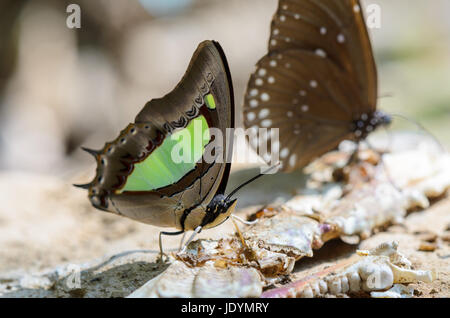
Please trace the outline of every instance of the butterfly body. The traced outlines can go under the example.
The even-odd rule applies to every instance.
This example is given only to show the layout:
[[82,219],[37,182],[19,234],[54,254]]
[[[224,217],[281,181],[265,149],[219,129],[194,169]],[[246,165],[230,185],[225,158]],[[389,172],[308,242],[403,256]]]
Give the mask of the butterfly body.
[[354,138],[349,138],[356,141],[360,141],[365,139],[369,134],[381,126],[388,126],[391,122],[391,117],[387,114],[381,111],[377,111],[367,114],[362,114],[359,119],[354,120],[351,124],[350,128],[353,133]]
[[[84,149],[95,157],[97,163],[96,176],[91,183],[79,186],[88,190],[88,196],[93,206],[99,209],[130,218],[143,223],[178,229],[182,232],[195,229],[200,226],[206,228],[218,225],[230,215],[235,205],[235,200],[224,199],[224,193],[230,171],[231,163],[221,160],[204,161],[202,156],[213,148],[214,137],[211,133],[213,128],[220,130],[225,135],[226,128],[234,127],[234,99],[230,73],[225,56],[219,44],[213,41],[204,41],[198,47],[193,56],[185,74],[177,86],[163,98],[150,100],[136,117],[134,123],[129,124],[116,139],[108,143],[99,151]],[[232,151],[224,146],[224,155]],[[183,146],[181,151],[177,151],[179,145]]]

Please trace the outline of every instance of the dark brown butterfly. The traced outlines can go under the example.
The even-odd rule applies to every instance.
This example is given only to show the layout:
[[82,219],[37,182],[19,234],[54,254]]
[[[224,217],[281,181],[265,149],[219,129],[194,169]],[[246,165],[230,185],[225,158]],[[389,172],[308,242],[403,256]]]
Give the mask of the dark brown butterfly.
[[[92,182],[77,186],[88,190],[88,197],[94,207],[136,220],[140,222],[158,226],[176,228],[178,232],[160,232],[160,251],[162,256],[161,234],[174,235],[190,230],[199,231],[219,225],[227,219],[235,208],[236,200],[230,198],[238,189],[234,191],[228,196],[224,194],[231,168],[231,163],[219,157],[220,153],[215,153],[214,160],[209,162],[202,159],[204,154],[214,148],[212,129],[219,129],[226,137],[226,128],[234,128],[234,98],[230,72],[225,55],[219,43],[211,40],[200,43],[192,58],[185,75],[174,89],[162,98],[153,99],[147,103],[135,118],[135,122],[128,125],[114,141],[106,143],[100,151],[83,148],[95,157],[97,164],[96,176]],[[187,160],[182,161],[176,156],[181,150],[174,151],[181,145],[185,148],[181,151],[189,153]],[[225,143],[223,156],[232,152]]]
[[[257,63],[256,68],[249,81],[244,103],[244,123],[246,127],[279,128],[279,141],[268,138],[268,149],[279,153],[285,172],[304,167],[315,158],[333,149],[342,141],[346,139],[360,141],[379,126],[390,123],[390,117],[376,109],[377,97],[377,72],[370,41],[365,24],[361,6],[358,0],[280,0],[278,9],[272,20],[268,54]],[[253,147],[257,147],[255,140],[249,140]]]

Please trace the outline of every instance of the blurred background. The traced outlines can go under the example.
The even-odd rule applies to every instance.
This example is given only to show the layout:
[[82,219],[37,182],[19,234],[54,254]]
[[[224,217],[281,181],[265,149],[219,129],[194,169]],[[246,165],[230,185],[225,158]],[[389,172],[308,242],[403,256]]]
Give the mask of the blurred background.
[[[175,86],[183,74],[198,43],[205,39],[215,39],[221,43],[227,55],[233,76],[237,108],[241,107],[246,84],[256,62],[266,51],[271,17],[277,6],[277,0],[205,0],[77,1],[81,9],[81,29],[69,29],[66,25],[66,6],[74,1],[36,0],[32,1],[2,0],[0,4],[1,25],[0,86],[0,170],[21,170],[40,173],[61,174],[73,172],[83,165],[92,163],[91,158],[80,151],[79,146],[83,145],[97,149],[107,140],[111,140],[129,123],[148,100],[165,95]],[[382,10],[381,28],[370,30],[380,75],[380,108],[390,112],[401,113],[421,123],[447,145],[450,141],[450,25],[450,2],[446,0],[427,2],[416,0],[379,1],[364,1],[364,4],[378,3]],[[415,129],[413,125],[398,120],[394,128]]]
[[[7,247],[0,252],[0,269],[26,268],[26,264],[46,265],[80,255],[80,250],[89,250],[92,254],[82,254],[86,258],[108,251],[146,245],[155,235],[145,227],[145,233],[138,242],[119,243],[112,249],[104,249],[102,243],[92,243],[101,236],[104,242],[134,231],[140,226],[130,221],[96,212],[90,206],[85,193],[70,186],[73,182],[89,181],[95,171],[92,158],[80,150],[81,145],[96,149],[114,138],[129,123],[148,100],[165,95],[179,82],[198,43],[206,39],[213,39],[220,42],[226,53],[232,73],[239,116],[246,84],[257,60],[266,53],[271,18],[277,7],[277,0],[94,0],[32,0],[0,0],[0,245]],[[366,5],[374,3],[381,5],[381,28],[370,30],[379,72],[380,92],[379,107],[388,112],[400,113],[422,124],[445,145],[450,145],[450,0],[370,0],[362,2]],[[66,25],[67,5],[77,3],[81,9],[81,28],[69,29]],[[392,129],[417,129],[412,123],[396,120]],[[57,245],[62,249],[59,255],[55,250]]]

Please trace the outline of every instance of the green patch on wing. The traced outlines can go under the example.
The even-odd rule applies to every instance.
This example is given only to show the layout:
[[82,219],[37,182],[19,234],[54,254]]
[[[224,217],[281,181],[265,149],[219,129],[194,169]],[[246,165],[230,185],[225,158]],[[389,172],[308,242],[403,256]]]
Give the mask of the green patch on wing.
[[186,128],[177,131],[171,135],[166,137],[162,144],[156,149],[143,161],[134,165],[134,169],[131,175],[128,176],[126,184],[120,191],[149,191],[170,185],[177,182],[186,175],[189,171],[193,170],[198,160],[202,157],[205,147],[211,139],[208,125],[204,116],[202,115],[190,121]]
[[211,94],[209,94],[205,96],[205,100],[206,104],[209,109],[215,109],[216,107],[215,101],[213,95]]

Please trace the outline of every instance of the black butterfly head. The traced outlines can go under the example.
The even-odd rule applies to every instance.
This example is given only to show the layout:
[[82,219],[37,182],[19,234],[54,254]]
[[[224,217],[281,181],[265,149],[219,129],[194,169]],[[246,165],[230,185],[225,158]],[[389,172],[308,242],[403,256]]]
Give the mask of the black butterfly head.
[[208,205],[206,209],[206,214],[202,222],[202,227],[207,228],[215,227],[221,224],[228,219],[233,212],[237,203],[237,199],[231,199],[222,194],[217,194],[211,201]]

